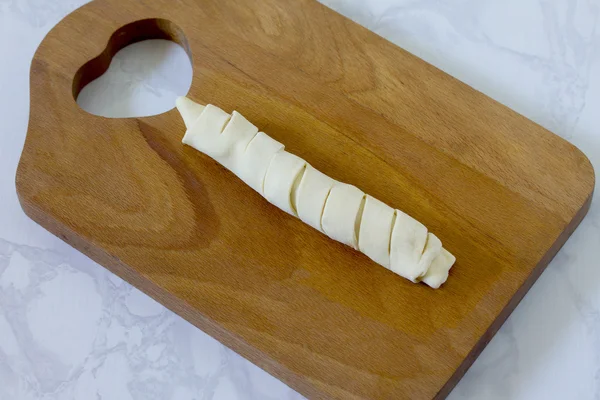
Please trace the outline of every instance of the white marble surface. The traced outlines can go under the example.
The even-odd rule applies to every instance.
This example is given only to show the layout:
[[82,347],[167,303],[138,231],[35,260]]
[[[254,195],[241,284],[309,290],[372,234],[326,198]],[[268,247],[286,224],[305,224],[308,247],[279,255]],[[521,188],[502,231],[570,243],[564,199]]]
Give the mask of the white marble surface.
[[[83,3],[79,0],[0,0],[0,399],[113,399],[210,400],[301,399],[296,393],[34,224],[21,212],[15,192],[14,175],[27,128],[29,92],[28,72],[33,53],[47,31],[70,11]],[[326,0],[328,5],[578,145],[596,166],[600,166],[600,36],[598,29],[599,0]],[[588,216],[451,395],[449,399],[600,399],[600,204],[596,198]],[[141,44],[120,54],[110,73],[83,94],[81,102],[85,108],[101,114],[115,115],[123,110],[131,114],[155,113],[170,108],[175,95],[187,92],[190,69],[181,50],[168,44]]]

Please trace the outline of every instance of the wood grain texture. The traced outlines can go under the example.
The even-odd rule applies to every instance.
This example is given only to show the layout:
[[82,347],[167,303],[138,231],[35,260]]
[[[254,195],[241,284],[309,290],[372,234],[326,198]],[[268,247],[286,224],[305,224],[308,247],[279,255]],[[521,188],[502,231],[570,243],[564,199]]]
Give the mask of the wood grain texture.
[[[262,0],[250,2],[224,2],[215,0],[135,1],[97,0],[72,13],[48,34],[36,53],[31,68],[31,111],[28,132],[15,183],[24,212],[44,227],[311,399],[440,399],[446,396],[586,214],[594,186],[594,172],[587,158],[571,144],[313,0]],[[277,209],[213,160],[180,143],[185,127],[175,110],[151,118],[107,119],[85,113],[74,101],[81,88],[106,70],[114,53],[129,43],[150,38],[169,38],[183,45],[193,61],[194,77],[189,96],[197,101],[214,104],[228,111],[235,109],[294,153],[335,179],[353,184],[375,197],[414,216],[436,234],[457,259],[447,283],[437,291],[407,281]]]

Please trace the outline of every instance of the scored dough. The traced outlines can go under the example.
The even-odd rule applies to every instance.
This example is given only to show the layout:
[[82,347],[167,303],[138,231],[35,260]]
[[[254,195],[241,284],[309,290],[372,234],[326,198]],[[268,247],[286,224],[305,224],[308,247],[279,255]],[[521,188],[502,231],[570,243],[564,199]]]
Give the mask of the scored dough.
[[285,146],[265,134],[235,111],[231,115],[212,105],[203,106],[184,97],[177,99],[177,107],[183,117],[187,130],[182,141],[211,157],[233,172],[245,182],[275,205],[336,240],[359,250],[378,263],[396,273],[414,282],[421,281],[436,289],[448,279],[448,274],[456,258],[442,247],[441,241],[422,224],[401,211],[395,210],[378,200],[365,194],[354,186],[339,182],[318,171],[302,159],[283,150]]
[[427,241],[427,228],[422,224],[413,218],[399,210],[396,210],[396,219],[391,238],[390,247],[390,256],[391,270],[396,273],[416,283],[419,277],[423,275],[426,271],[419,263]]
[[359,232],[358,243],[358,249],[374,261],[389,269],[390,267],[390,238],[395,218],[395,210],[384,203],[367,194]]
[[280,150],[273,158],[268,168],[264,182],[264,197],[270,202],[276,206],[292,215],[296,216],[297,212],[294,208],[295,201],[292,200],[292,189],[296,180],[306,167],[306,161],[286,151]]
[[442,249],[442,244],[440,240],[433,233],[429,232],[427,238],[426,244],[420,259],[419,264],[418,270],[424,271],[418,276],[420,277],[424,276],[430,267],[433,261],[440,253]]
[[356,220],[362,205],[365,193],[353,185],[342,183],[336,183],[332,188],[325,204],[322,219],[323,232],[333,239],[358,249],[358,239],[356,233]]
[[450,253],[445,249],[442,248],[441,251],[436,258],[432,261],[431,265],[425,275],[423,276],[422,281],[432,288],[437,289],[448,279],[449,271],[456,260],[455,256]]
[[337,181],[322,173],[307,163],[306,169],[297,189],[296,194],[296,205],[298,216],[301,220],[319,231],[324,232],[321,223],[323,215],[326,200],[332,188]]
[[235,171],[239,169],[238,164],[240,157],[246,150],[250,142],[258,133],[258,128],[245,119],[242,115],[235,111],[233,111],[231,118],[225,127],[218,139],[218,144],[215,145],[212,157],[230,170]]
[[[183,142],[192,146],[204,152],[229,169],[234,171],[238,169],[237,162],[246,149],[249,142],[258,134],[258,128],[245,119],[239,112],[233,111],[230,119],[228,114],[216,107],[212,106],[203,107],[189,100],[183,101],[178,100],[178,109],[186,116],[184,121],[189,128],[184,137]],[[222,126],[223,120],[227,121],[226,126]],[[201,122],[196,123],[203,114]],[[198,113],[196,119],[192,116]],[[207,112],[203,113],[206,108]]]
[[283,145],[263,132],[259,132],[249,143],[244,153],[240,155],[238,164],[233,172],[237,175],[247,184],[262,195],[264,193],[263,188],[264,181],[269,165],[276,153],[283,149]]
[[212,156],[215,147],[219,141],[219,137],[231,115],[216,107],[208,104],[203,110],[198,118],[197,118],[186,132],[182,140],[182,142],[191,146],[207,154]]

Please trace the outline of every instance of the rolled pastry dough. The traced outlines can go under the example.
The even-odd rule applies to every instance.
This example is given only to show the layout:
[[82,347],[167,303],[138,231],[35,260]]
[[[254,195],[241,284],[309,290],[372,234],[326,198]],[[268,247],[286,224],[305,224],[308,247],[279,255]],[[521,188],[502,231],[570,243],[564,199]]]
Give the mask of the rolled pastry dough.
[[264,194],[263,187],[265,177],[269,166],[275,154],[284,148],[284,146],[263,132],[259,132],[249,143],[245,151],[240,155],[236,168],[233,172],[247,184],[261,194]]
[[358,241],[356,225],[360,209],[363,204],[363,200],[365,196],[364,192],[352,185],[338,182],[333,186],[327,199],[325,205],[322,218],[322,225],[324,233],[333,239],[341,242],[358,250]]
[[176,106],[180,112],[186,126],[189,129],[195,120],[199,117],[203,110],[204,106],[195,102],[191,100],[186,97],[179,97],[176,101]]
[[268,201],[290,214],[296,216],[295,201],[291,198],[294,194],[292,190],[296,180],[306,167],[306,161],[281,149],[272,159],[265,178],[264,185],[264,196]]
[[413,218],[398,209],[396,212],[396,219],[391,237],[390,254],[391,270],[400,275],[416,283],[419,277],[425,273],[428,267],[421,264],[420,263],[427,241],[428,232],[425,226]]
[[438,257],[442,250],[442,244],[440,240],[433,233],[429,232],[427,236],[427,239],[425,247],[419,261],[418,271],[422,271],[417,279],[421,280],[420,278],[424,277],[428,271],[434,259]]
[[234,111],[228,123],[218,139],[218,144],[214,146],[214,158],[223,165],[233,171],[238,171],[240,167],[238,164],[242,156],[247,149],[249,144],[255,137],[258,133],[258,128],[245,119],[242,115]]
[[191,128],[187,130],[182,140],[183,143],[207,154],[217,154],[217,150],[220,146],[220,142],[219,138],[231,116],[231,115],[212,105],[206,105],[198,118],[192,123]]
[[445,249],[442,248],[441,252],[433,261],[426,274],[423,276],[422,281],[431,287],[435,289],[439,288],[447,279],[449,274],[449,271],[456,260],[455,256],[454,256]]
[[231,115],[212,105],[203,106],[185,98],[178,98],[177,105],[187,129],[182,141],[218,161],[276,206],[293,215],[332,238],[361,251],[377,263],[414,282],[421,281],[436,289],[446,281],[450,269],[455,261],[455,257],[442,247],[441,241],[422,224],[400,210],[395,210],[379,200],[367,195],[355,186],[339,182],[318,171],[302,159],[284,150],[284,145],[262,132],[235,110]]
[[301,220],[319,231],[324,232],[321,223],[326,200],[329,195],[332,188],[337,181],[336,181],[307,164],[307,166],[301,181],[299,183],[296,193],[296,205],[298,216]]
[[359,233],[358,249],[374,261],[387,268],[390,269],[390,238],[396,217],[396,211],[384,203],[376,199],[371,196],[367,195],[364,207]]

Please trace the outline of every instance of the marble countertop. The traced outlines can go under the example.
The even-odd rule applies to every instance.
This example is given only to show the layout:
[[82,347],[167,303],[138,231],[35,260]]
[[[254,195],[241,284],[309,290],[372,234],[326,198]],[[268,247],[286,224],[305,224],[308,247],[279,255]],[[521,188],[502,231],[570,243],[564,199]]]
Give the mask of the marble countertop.
[[[302,399],[301,395],[234,353],[36,225],[24,215],[16,198],[14,178],[28,123],[29,101],[29,66],[35,50],[46,33],[68,13],[84,3],[79,0],[0,0],[0,275],[0,399],[66,399],[257,400]],[[596,167],[600,166],[600,35],[598,28],[600,3],[594,0],[325,0],[329,6],[574,143],[586,153]],[[597,197],[584,221],[448,398],[452,399],[600,399],[600,203]],[[106,115],[155,113],[171,109],[175,96],[187,93],[192,72],[182,49],[171,43],[141,43],[119,52],[109,72],[82,93],[79,103],[87,110]]]

